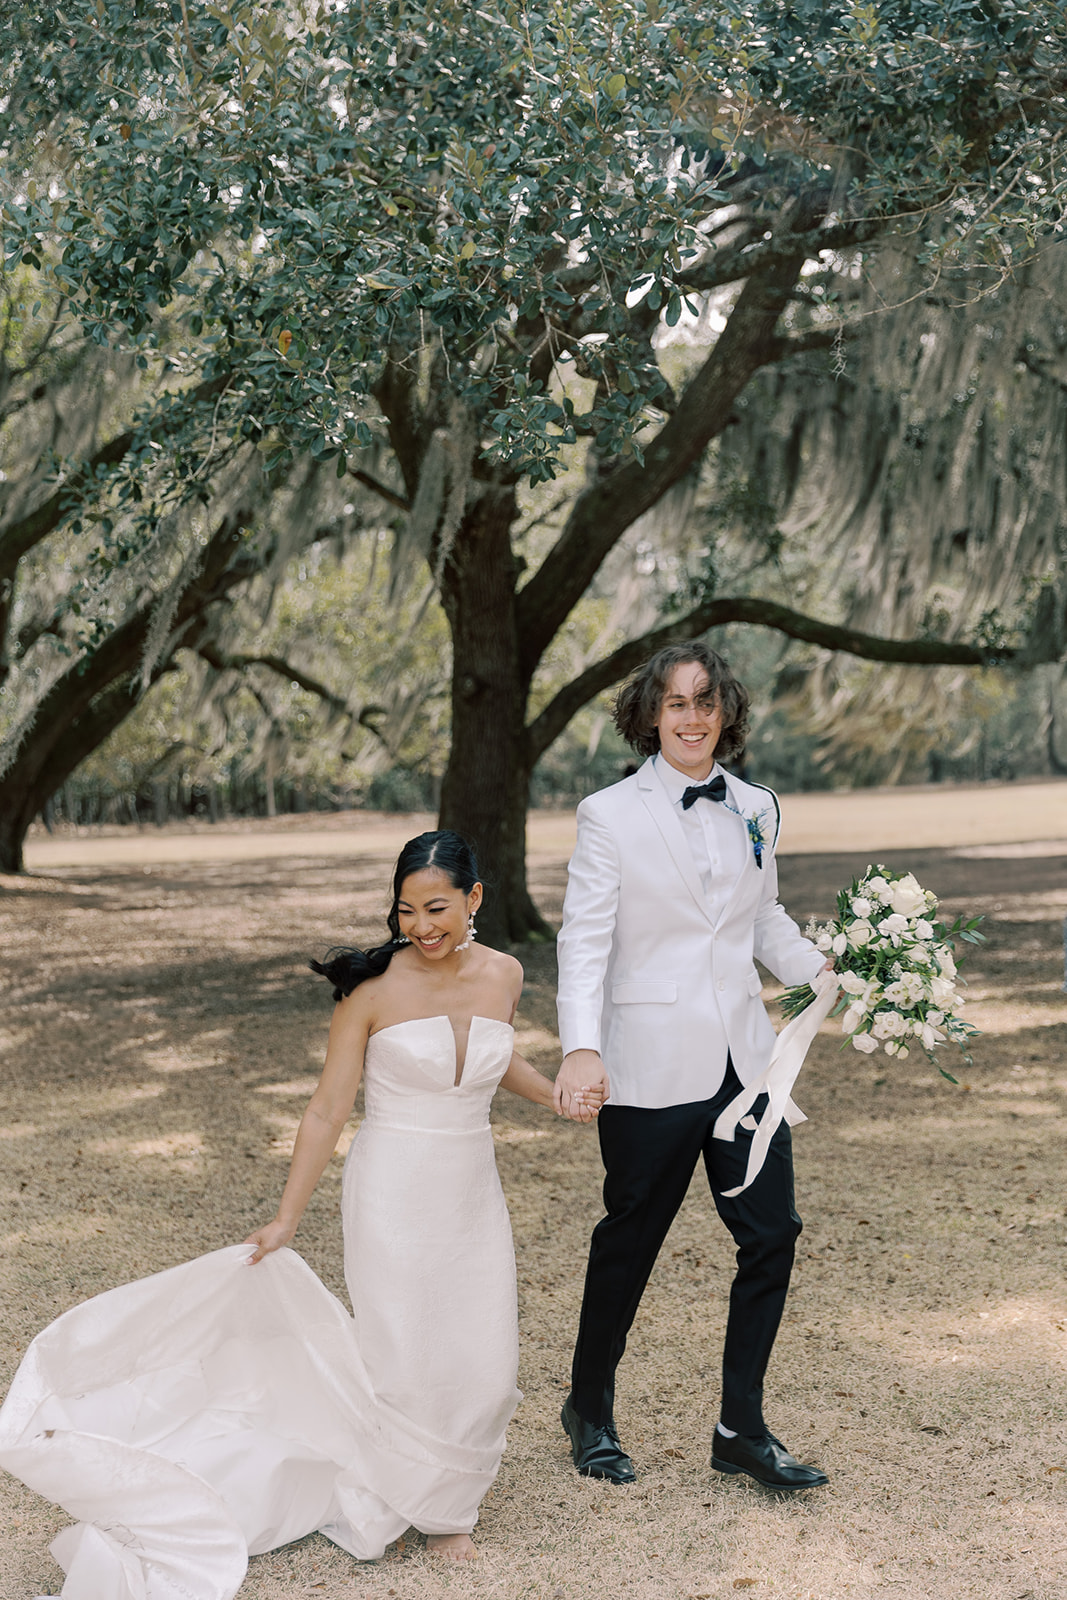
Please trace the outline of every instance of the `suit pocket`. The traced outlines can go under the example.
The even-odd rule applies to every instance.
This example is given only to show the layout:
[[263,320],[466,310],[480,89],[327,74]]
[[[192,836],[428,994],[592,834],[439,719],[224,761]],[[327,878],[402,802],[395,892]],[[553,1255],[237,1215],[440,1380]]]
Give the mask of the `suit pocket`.
[[612,987],[611,1000],[614,1005],[649,1003],[674,1003],[677,998],[677,984],[669,981],[644,980],[617,984]]
[[762,982],[759,973],[753,970],[748,977],[746,985],[748,995],[751,997],[756,997],[760,995],[762,990]]

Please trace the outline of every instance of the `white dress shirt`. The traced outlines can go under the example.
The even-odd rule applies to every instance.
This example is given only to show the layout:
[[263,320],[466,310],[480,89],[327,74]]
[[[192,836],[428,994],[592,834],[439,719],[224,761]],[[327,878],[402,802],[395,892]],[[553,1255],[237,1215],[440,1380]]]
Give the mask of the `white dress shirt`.
[[[674,767],[659,752],[654,759],[654,769],[678,817],[704,890],[713,923],[719,920],[727,899],[745,865],[747,851],[751,848],[744,819],[724,803],[702,798],[695,801],[688,810],[682,807],[682,796],[695,781]],[[700,787],[719,775],[726,776],[717,762],[706,778],[700,781]]]

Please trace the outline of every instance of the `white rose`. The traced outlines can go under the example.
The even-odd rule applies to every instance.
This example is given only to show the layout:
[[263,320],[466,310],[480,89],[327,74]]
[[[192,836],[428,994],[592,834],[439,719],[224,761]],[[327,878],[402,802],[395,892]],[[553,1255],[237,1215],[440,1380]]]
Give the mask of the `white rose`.
[[916,924],[915,933],[917,938],[921,941],[926,942],[932,939],[934,935],[934,930],[932,925],[921,917]]
[[872,905],[870,900],[861,896],[854,899],[851,903],[851,909],[854,915],[858,918],[865,919],[869,917],[872,910]]
[[879,875],[868,880],[865,886],[870,897],[883,903],[889,901],[891,892],[886,880]]
[[852,1044],[855,1049],[869,1055],[878,1049],[878,1043],[869,1033],[853,1033],[852,1038]]
[[878,931],[889,936],[907,931],[908,924],[907,917],[900,913],[894,912],[887,916],[878,923]]
[[895,1010],[875,1012],[872,1024],[872,1031],[877,1039],[882,1039],[898,1037],[905,1031],[906,1024],[904,1018]]
[[930,981],[930,988],[931,996],[936,1006],[944,1010],[949,1010],[958,1002],[953,983],[947,978],[935,974]]
[[851,924],[847,930],[847,936],[848,944],[854,949],[860,949],[867,945],[873,936],[873,928],[869,921],[862,919]]
[[927,909],[925,893],[912,874],[907,874],[891,886],[890,902],[894,911],[906,917],[917,917]]
[[948,945],[940,945],[935,948],[934,954],[944,977],[950,978],[956,975],[957,970],[952,951]]
[[828,953],[831,948],[832,937],[828,930],[820,933],[815,941],[817,949],[823,953]]
[[900,980],[905,993],[908,1004],[913,1004],[923,997],[924,989],[924,982],[921,975],[913,971],[905,972]]

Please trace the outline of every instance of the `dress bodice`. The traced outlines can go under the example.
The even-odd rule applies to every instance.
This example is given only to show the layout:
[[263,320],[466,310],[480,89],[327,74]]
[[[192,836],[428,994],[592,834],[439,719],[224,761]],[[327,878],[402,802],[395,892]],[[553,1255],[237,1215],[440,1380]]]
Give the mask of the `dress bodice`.
[[450,1132],[475,1131],[487,1127],[490,1104],[497,1085],[507,1069],[513,1050],[513,1030],[510,1024],[476,1015],[471,1020],[461,1078],[456,1084],[457,1052],[455,1032],[447,1015],[404,1021],[374,1032],[367,1041],[364,1068],[366,1123],[375,1126]]

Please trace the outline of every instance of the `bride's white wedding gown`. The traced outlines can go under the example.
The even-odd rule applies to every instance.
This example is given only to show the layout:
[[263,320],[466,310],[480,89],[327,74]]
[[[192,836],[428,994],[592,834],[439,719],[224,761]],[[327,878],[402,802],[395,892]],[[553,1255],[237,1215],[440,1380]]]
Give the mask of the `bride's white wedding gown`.
[[78,1519],[51,1546],[67,1575],[62,1600],[230,1600],[242,1582],[248,1557],[318,1530],[358,1558],[375,1558],[410,1525],[430,1534],[470,1530],[499,1465],[507,1426],[518,1400],[515,1272],[509,1220],[495,1165],[487,1112],[514,1045],[510,1025],[475,1016],[458,1085],[454,1028],[444,1016],[400,1023],[371,1035],[365,1058],[366,1117],[346,1160],[343,1191],[344,1257],[353,1318],[294,1251],[280,1250],[252,1269],[247,1245],[234,1246],[96,1297],[64,1314],[30,1345],[0,1414],[0,1464]]

